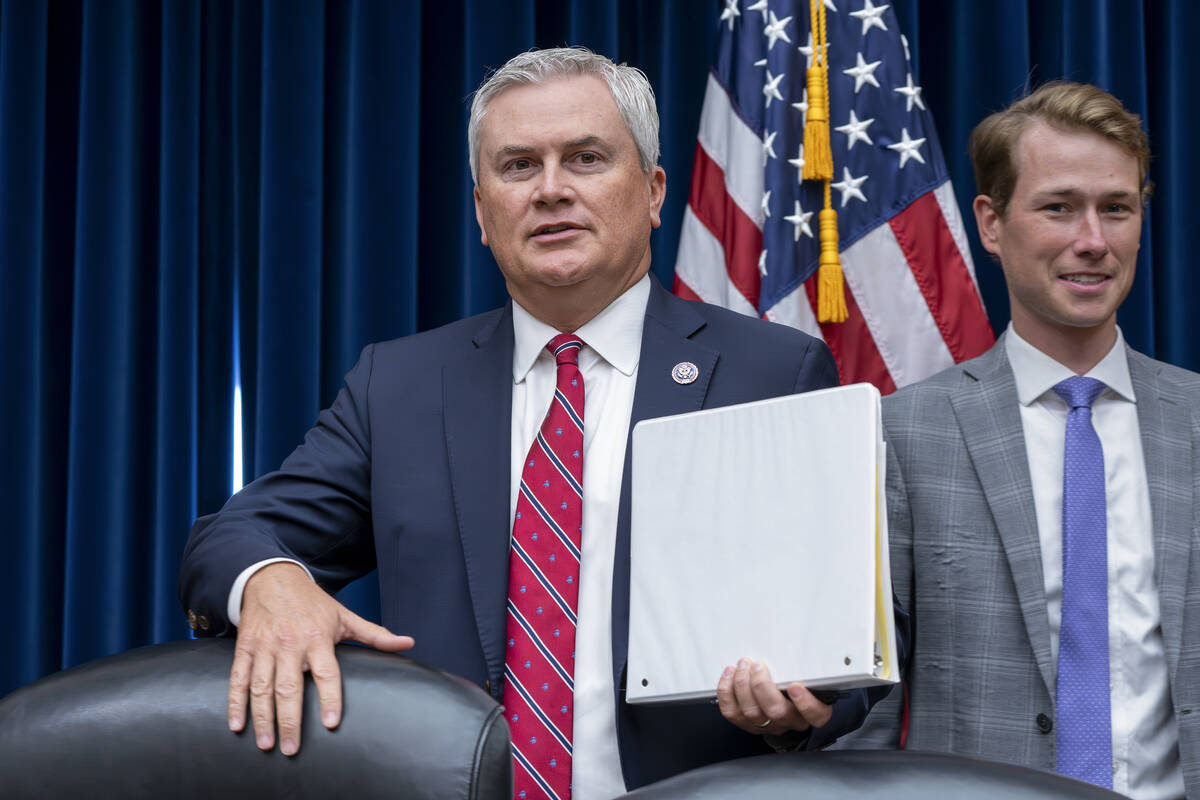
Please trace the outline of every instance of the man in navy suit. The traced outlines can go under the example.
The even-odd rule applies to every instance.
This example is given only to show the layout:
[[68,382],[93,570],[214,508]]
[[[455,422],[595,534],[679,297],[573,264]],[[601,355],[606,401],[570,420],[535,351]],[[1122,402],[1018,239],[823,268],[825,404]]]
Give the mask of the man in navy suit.
[[[778,692],[764,666],[745,659],[718,678],[720,703],[658,709],[629,706],[623,700],[628,618],[629,544],[629,432],[642,419],[837,385],[836,367],[825,344],[802,333],[671,296],[649,277],[651,229],[659,226],[666,179],[658,160],[658,120],[652,91],[641,72],[577,48],[522,53],[490,77],[474,98],[468,135],[477,219],[513,300],[504,308],[408,338],[367,346],[336,400],[283,465],[234,496],[219,513],[198,520],[187,543],[180,594],[199,635],[238,634],[229,698],[230,728],[243,729],[248,705],[259,747],[271,749],[277,725],[282,752],[291,755],[299,746],[303,670],[313,674],[326,727],[340,721],[340,679],[332,645],[349,638],[383,650],[401,651],[465,677],[503,698],[510,541],[522,463],[555,392],[556,364],[545,344],[559,332],[577,334],[584,344],[577,359],[586,394],[578,619],[574,657],[573,791],[576,798],[607,797],[706,763],[770,750],[766,736],[818,748],[862,719],[869,700],[863,691],[828,707],[798,684]],[[385,629],[360,619],[327,594],[378,566]]]

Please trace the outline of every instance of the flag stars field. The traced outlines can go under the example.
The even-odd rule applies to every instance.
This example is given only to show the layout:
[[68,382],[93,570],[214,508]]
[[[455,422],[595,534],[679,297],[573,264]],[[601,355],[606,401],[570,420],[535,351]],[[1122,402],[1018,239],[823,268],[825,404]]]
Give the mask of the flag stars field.
[[726,4],[721,14],[720,19],[721,22],[728,21],[729,31],[733,30],[735,19],[741,15],[738,5],[738,0],[726,0]]
[[882,61],[877,61],[866,63],[861,52],[856,54],[857,62],[855,66],[850,68],[844,69],[843,73],[849,75],[855,79],[854,93],[858,94],[864,84],[870,84],[877,88],[881,88],[873,73],[882,63]]
[[851,198],[857,199],[863,202],[868,200],[860,188],[865,181],[867,181],[869,176],[865,174],[857,178],[853,177],[848,168],[843,167],[843,181],[832,183],[831,187],[842,193],[841,202],[841,207],[845,207]]
[[914,159],[920,163],[925,164],[924,159],[918,150],[925,142],[926,138],[911,139],[906,127],[902,131],[902,141],[886,146],[890,149],[899,153],[900,158],[899,167],[904,168],[909,159]]
[[804,212],[798,199],[794,203],[794,210],[793,214],[785,217],[785,221],[790,222],[794,227],[794,241],[798,241],[802,231],[809,238],[813,238],[813,233],[809,224],[814,212]]
[[896,86],[893,91],[905,96],[907,100],[906,112],[911,112],[913,108],[914,104],[922,110],[926,109],[921,97],[922,88],[914,84],[913,78],[911,73],[906,73],[906,86]]
[[856,141],[863,141],[868,145],[872,145],[873,141],[867,133],[867,128],[876,121],[872,118],[860,121],[857,116],[853,108],[850,112],[849,121],[844,125],[837,127],[836,130],[848,136],[847,146],[847,150],[852,150]]
[[788,164],[794,167],[797,171],[797,181],[802,182],[802,171],[804,166],[803,149],[802,143],[798,148],[797,158],[792,159],[788,159]]
[[781,40],[791,45],[791,40],[788,36],[785,30],[786,26],[791,21],[792,17],[788,16],[779,21],[773,12],[768,12],[770,21],[764,28],[764,36],[768,38],[768,43],[767,47],[768,51],[780,40]]
[[770,132],[763,138],[763,159],[764,167],[768,159],[773,158],[777,158],[773,145],[773,144],[778,132]]
[[887,33],[888,28],[884,22],[882,16],[890,7],[889,5],[873,6],[872,0],[865,0],[865,4],[863,8],[857,11],[850,12],[850,15],[862,21],[862,35],[865,36],[872,27],[876,27]]
[[[676,259],[676,293],[798,328],[827,341],[845,382],[873,382],[884,394],[986,350],[995,340],[979,297],[958,203],[910,54],[890,0],[824,0],[824,48],[812,27],[810,3],[800,0],[722,0],[711,15],[719,35],[701,116],[694,177]],[[816,292],[820,247],[815,213],[824,206],[825,185],[818,181],[801,181],[801,168],[815,157],[803,145],[810,107],[806,73],[822,53],[826,64],[829,145],[833,166],[833,199],[849,319],[841,323],[817,323]]]
[[784,72],[774,77],[768,68],[766,72],[766,82],[763,87],[763,94],[766,98],[766,104],[768,108],[773,100],[784,100],[779,88],[780,81],[785,77]]

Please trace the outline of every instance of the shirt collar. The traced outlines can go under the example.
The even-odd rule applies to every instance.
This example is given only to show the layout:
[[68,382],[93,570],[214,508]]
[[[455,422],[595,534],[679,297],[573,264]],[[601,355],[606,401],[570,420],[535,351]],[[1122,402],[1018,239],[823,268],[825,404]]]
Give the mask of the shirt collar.
[[[632,375],[638,364],[645,313],[650,291],[650,280],[648,273],[575,332],[586,344],[580,360],[587,359],[589,349],[627,377]],[[515,342],[513,356],[513,374],[514,384],[523,381],[540,355],[545,352],[545,345],[559,332],[513,301],[513,319]]]
[[[1073,371],[1036,348],[1018,335],[1010,322],[1005,333],[1006,354],[1013,371],[1019,402],[1026,407],[1052,389],[1055,384],[1074,375]],[[1087,372],[1086,376],[1102,381],[1110,390],[1129,402],[1137,402],[1129,371],[1123,335],[1118,325],[1116,340],[1113,346],[1103,359]]]

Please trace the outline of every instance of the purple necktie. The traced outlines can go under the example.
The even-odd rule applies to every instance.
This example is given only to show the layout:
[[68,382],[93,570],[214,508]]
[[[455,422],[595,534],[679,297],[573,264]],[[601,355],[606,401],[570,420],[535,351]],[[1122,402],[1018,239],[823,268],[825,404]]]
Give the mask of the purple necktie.
[[1092,403],[1106,387],[1096,379],[1074,376],[1059,383],[1053,388],[1070,406],[1065,436],[1062,528],[1063,576],[1062,607],[1057,678],[1057,772],[1108,788],[1112,788],[1112,761],[1107,590],[1108,586],[1104,457],[1101,443],[1092,424]]

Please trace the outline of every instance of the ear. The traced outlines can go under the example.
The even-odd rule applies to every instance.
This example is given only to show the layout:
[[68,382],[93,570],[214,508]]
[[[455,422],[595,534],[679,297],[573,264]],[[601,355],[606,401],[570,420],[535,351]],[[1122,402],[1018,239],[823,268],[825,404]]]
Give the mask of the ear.
[[480,233],[481,241],[484,246],[489,246],[486,230],[484,226],[483,217],[482,202],[478,184],[473,188],[473,194],[476,219],[480,229]]
[[1003,224],[1003,219],[988,195],[979,195],[974,199],[973,206],[977,227],[981,243],[988,252],[999,257],[999,237]]
[[661,209],[665,199],[665,170],[660,166],[654,166],[651,171],[649,182],[650,198],[650,215],[652,228],[659,228],[661,224]]

